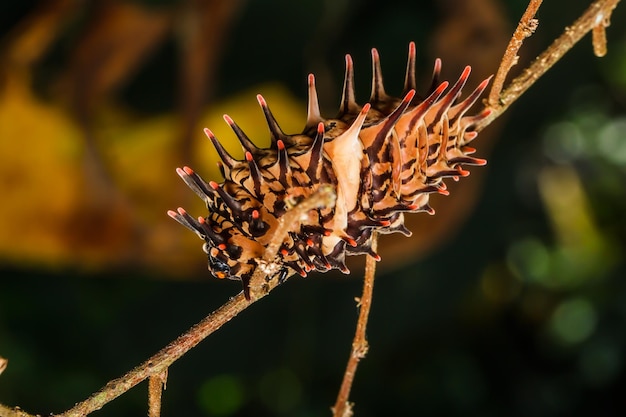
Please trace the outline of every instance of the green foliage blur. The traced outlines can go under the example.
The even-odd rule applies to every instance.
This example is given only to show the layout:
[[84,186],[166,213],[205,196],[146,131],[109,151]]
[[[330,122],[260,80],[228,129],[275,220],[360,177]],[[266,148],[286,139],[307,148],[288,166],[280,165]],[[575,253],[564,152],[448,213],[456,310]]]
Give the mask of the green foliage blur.
[[[352,395],[356,416],[616,416],[626,414],[626,59],[626,5],[620,3],[608,29],[608,56],[594,58],[589,38],[579,44],[509,110],[489,162],[478,205],[457,233],[427,258],[408,265],[388,265],[377,277],[368,335],[371,350],[358,369]],[[153,354],[240,290],[239,284],[194,276],[182,281],[142,269],[122,268],[104,273],[81,270],[52,270],[4,261],[0,268],[0,355],[10,361],[0,380],[0,403],[43,415],[64,411]],[[294,278],[210,337],[171,367],[163,400],[163,416],[328,416],[337,393],[351,345],[357,314],[354,298],[360,294],[360,275],[356,272],[348,277],[338,274],[313,274],[307,279]],[[380,49],[388,85],[401,86],[390,74],[403,74],[406,44],[412,39],[422,46],[437,24],[438,10],[433,2],[390,1],[296,2],[270,0],[244,3],[231,31],[218,76],[218,98],[267,81],[279,82],[305,100],[304,80],[313,60],[323,59],[341,81],[344,52],[352,52],[360,63],[366,62],[370,46]],[[175,104],[165,78],[175,71],[167,65],[172,51],[165,45],[153,59],[158,62],[124,88],[125,104],[146,111],[165,111]],[[586,7],[587,1],[575,0],[565,9],[548,1],[539,13],[540,27],[527,46],[538,52]],[[105,417],[147,415],[147,387],[145,382],[92,415]],[[512,29],[525,7],[524,0],[503,2]],[[331,21],[340,27],[325,28],[319,23],[340,4],[350,10]],[[16,22],[25,10],[8,1],[0,13]],[[363,64],[357,72],[359,91],[367,91],[368,68]],[[327,29],[329,41],[316,50],[313,36]],[[419,69],[427,74],[431,65],[422,54]],[[480,136],[476,143],[480,157]]]

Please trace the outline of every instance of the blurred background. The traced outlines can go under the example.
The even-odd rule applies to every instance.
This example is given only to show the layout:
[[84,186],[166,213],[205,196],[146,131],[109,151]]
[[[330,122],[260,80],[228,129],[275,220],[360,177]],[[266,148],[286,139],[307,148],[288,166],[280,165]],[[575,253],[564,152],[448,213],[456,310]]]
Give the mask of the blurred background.
[[[455,80],[467,63],[473,67],[468,90],[496,71],[502,53],[527,3],[522,0],[369,1],[205,0],[3,1],[0,13],[0,354],[10,362],[0,379],[0,403],[42,414],[62,412],[144,360],[241,290],[239,284],[210,278],[199,238],[164,215],[168,209],[184,206],[196,216],[204,213],[201,203],[175,174],[176,166],[190,165],[206,179],[218,179],[217,157],[201,130],[209,126],[234,156],[243,156],[221,114],[227,113],[261,146],[270,140],[254,94],[263,93],[285,132],[300,132],[306,117],[306,75],[315,72],[323,114],[334,116],[340,99],[345,52],[354,55],[358,100],[369,98],[371,46],[379,48],[388,93],[400,94],[409,40],[417,41],[420,86],[428,88],[434,57],[442,57],[444,78]],[[470,177],[450,185],[451,196],[431,198],[437,214],[409,216],[413,237],[384,236],[368,334],[371,352],[359,368],[351,396],[358,416],[430,415],[445,416],[616,416],[626,411],[626,9],[622,3],[615,11],[608,32],[608,56],[596,59],[588,36],[475,141],[479,157],[489,158],[488,167],[473,169]],[[214,334],[170,368],[162,415],[225,416],[327,416],[334,403],[350,348],[357,315],[354,297],[360,296],[363,256],[349,263],[353,274],[328,273],[293,279]],[[539,29],[522,48],[519,71],[582,13],[590,1],[574,0],[566,8],[548,1],[538,13]],[[102,416],[146,415],[147,384],[140,385],[93,415]]]

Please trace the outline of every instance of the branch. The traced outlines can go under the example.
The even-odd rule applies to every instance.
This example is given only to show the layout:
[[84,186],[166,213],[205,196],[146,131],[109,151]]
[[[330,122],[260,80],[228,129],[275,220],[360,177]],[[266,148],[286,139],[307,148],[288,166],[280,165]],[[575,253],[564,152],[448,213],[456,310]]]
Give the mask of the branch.
[[[570,26],[566,28],[563,34],[558,38],[542,53],[516,78],[510,84],[500,95],[498,99],[492,102],[490,93],[490,99],[486,106],[491,112],[489,116],[476,125],[475,130],[479,132],[496,119],[549,69],[558,61],[586,34],[596,27],[602,26],[602,29],[607,26],[612,12],[621,0],[597,0],[591,4],[587,10]],[[593,43],[600,46],[601,39]]]
[[148,417],[160,417],[161,405],[162,391],[165,389],[167,377],[167,369],[164,373],[157,375],[152,375],[149,377],[148,400],[149,409],[148,410]]
[[[364,278],[363,293],[360,299],[357,299],[360,308],[358,321],[350,355],[335,405],[332,409],[334,417],[351,417],[353,414],[352,407],[352,403],[348,402],[349,396],[356,371],[359,361],[366,356],[368,349],[368,343],[366,339],[366,329],[372,300],[376,266],[377,259],[367,255]],[[372,243],[371,248],[374,253],[377,249],[377,234],[375,231],[372,236]]]
[[506,49],[500,65],[494,79],[488,98],[488,102],[490,106],[496,106],[507,75],[512,67],[517,64],[519,57],[517,54],[525,39],[533,34],[536,29],[538,24],[538,20],[534,18],[543,0],[531,0],[525,12],[520,20],[516,29]]
[[284,215],[280,217],[278,226],[274,236],[280,236],[280,239],[274,238],[267,246],[264,253],[263,259],[258,261],[259,267],[251,279],[250,284],[250,295],[253,300],[256,297],[264,295],[280,283],[276,280],[266,281],[265,276],[272,276],[277,273],[282,266],[279,262],[275,262],[277,253],[290,230],[296,230],[298,225],[302,223],[310,223],[314,219],[309,219],[312,210],[325,207],[334,207],[337,197],[334,188],[328,184],[323,184],[313,194],[290,210]]
[[606,43],[607,41],[606,36],[606,32],[605,28],[610,25],[610,17],[606,17],[603,21],[593,28],[592,33],[592,42],[594,53],[597,57],[602,57],[606,55],[607,51],[607,47]]
[[212,333],[217,330],[224,324],[229,321],[252,303],[245,300],[245,296],[241,293],[229,300],[223,305],[194,326],[189,330],[149,359],[123,376],[108,383],[99,391],[95,393],[87,399],[77,404],[70,410],[58,415],[58,417],[83,417],[101,408],[106,404],[116,398],[147,378],[163,374],[170,365]]
[[18,407],[12,408],[0,404],[0,416],[5,417],[41,417],[37,415],[37,416],[29,414],[30,413],[25,412]]
[[[263,267],[256,270],[251,279],[250,286],[250,301],[246,301],[243,292],[232,298],[189,330],[149,359],[123,376],[108,383],[100,390],[71,409],[56,417],[83,417],[101,408],[106,404],[146,379],[150,378],[149,393],[151,413],[157,413],[157,397],[160,404],[160,385],[157,392],[157,384],[162,385],[170,365],[211,334],[252,304],[265,296],[280,283],[278,279],[267,280],[267,271],[273,271],[279,267],[275,259],[278,250],[288,232],[308,218],[312,209],[335,206],[336,194],[334,188],[329,185],[321,185],[317,191],[287,212],[279,221],[279,225],[264,253],[263,259],[258,261]],[[11,409],[0,404],[0,417],[35,417],[16,409]]]

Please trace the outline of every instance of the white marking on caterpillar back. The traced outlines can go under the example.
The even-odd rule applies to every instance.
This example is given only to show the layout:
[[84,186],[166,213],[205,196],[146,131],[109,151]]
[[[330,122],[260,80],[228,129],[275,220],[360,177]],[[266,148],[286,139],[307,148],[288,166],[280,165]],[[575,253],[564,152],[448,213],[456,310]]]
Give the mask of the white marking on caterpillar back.
[[337,178],[338,183],[337,200],[335,211],[335,219],[333,227],[334,230],[344,230],[347,226],[347,213],[355,207],[361,182],[361,163],[363,156],[363,145],[359,138],[359,134],[368,112],[370,108],[370,104],[365,104],[358,116],[349,128],[343,133],[330,142],[325,143],[324,150],[328,155]]

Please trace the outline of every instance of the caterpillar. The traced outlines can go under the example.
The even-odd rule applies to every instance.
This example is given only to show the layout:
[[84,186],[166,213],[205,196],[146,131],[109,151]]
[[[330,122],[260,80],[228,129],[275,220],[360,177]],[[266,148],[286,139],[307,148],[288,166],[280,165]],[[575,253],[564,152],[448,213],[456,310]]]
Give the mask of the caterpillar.
[[490,78],[485,79],[462,101],[458,100],[472,70],[468,65],[451,88],[447,81],[439,82],[442,60],[435,60],[431,87],[422,98],[416,92],[416,43],[410,42],[402,99],[385,93],[379,54],[375,48],[371,50],[373,74],[371,95],[368,103],[361,106],[355,101],[353,60],[349,54],[345,58],[346,67],[339,113],[335,118],[325,119],[320,114],[314,75],[308,75],[308,107],[306,123],[301,134],[287,134],[282,131],[264,98],[259,94],[257,98],[269,128],[271,144],[267,149],[259,148],[227,114],[224,119],[237,137],[245,153],[245,160],[237,160],[230,155],[209,129],[203,130],[214,146],[221,160],[218,164],[224,179],[221,183],[204,181],[194,170],[186,166],[175,170],[185,183],[207,204],[208,215],[195,219],[182,208],[168,211],[168,215],[204,239],[203,249],[208,257],[208,268],[214,277],[242,280],[244,296],[249,299],[249,282],[278,225],[278,220],[291,207],[309,196],[322,185],[331,185],[336,192],[335,206],[317,209],[311,220],[290,231],[280,247],[275,261],[281,268],[265,278],[283,280],[294,273],[305,276],[312,271],[325,272],[335,268],[349,274],[344,256],[365,254],[381,260],[371,247],[373,232],[411,234],[404,224],[404,214],[410,212],[435,213],[428,204],[430,193],[449,194],[443,179],[450,178],[457,180],[470,174],[462,165],[483,166],[487,161],[471,156],[476,150],[467,145],[479,135],[473,126],[490,114],[488,109],[474,115],[465,116],[488,85]]

